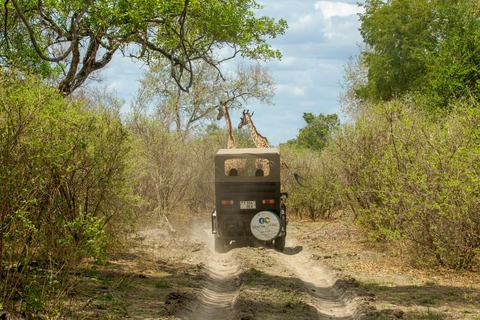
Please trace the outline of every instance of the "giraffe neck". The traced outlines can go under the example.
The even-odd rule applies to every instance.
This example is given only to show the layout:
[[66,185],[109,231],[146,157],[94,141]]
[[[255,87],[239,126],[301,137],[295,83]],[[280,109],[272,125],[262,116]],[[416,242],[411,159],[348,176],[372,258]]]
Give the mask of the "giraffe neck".
[[269,144],[267,139],[258,133],[249,114],[247,114],[247,118],[249,130],[253,141],[256,147],[259,148],[270,148]]
[[230,149],[234,149],[238,148],[238,146],[235,140],[233,133],[233,131],[227,107],[224,105],[223,107],[225,111],[224,114],[225,119],[227,128],[227,135],[228,139],[227,148]]

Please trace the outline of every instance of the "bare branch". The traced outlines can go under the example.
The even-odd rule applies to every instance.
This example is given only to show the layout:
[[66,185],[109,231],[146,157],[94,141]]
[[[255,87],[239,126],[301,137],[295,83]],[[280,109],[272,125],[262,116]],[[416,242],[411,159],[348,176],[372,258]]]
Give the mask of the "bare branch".
[[5,40],[6,42],[7,50],[9,50],[9,44],[7,36],[7,30],[8,10],[8,4],[9,0],[6,0],[4,4],[5,10],[5,17],[4,34]]
[[[180,67],[180,76],[177,75],[175,69],[175,65],[173,60],[171,60],[171,74],[173,78],[182,91],[188,92],[193,83],[193,71],[192,67],[191,60],[187,52],[184,42],[185,29],[184,28],[187,12],[187,8],[190,0],[185,0],[185,3],[183,11],[180,17],[180,29],[179,40],[177,44],[171,51],[171,57],[173,57],[175,52],[181,47],[186,55],[188,64],[190,65],[188,69],[183,63]],[[183,87],[181,80],[183,73],[184,68],[189,72],[190,79],[187,86]]]
[[184,65],[184,61],[181,60],[176,57],[173,56],[164,49],[159,47],[158,47],[146,39],[141,38],[137,38],[138,42],[148,48],[159,53],[166,58],[174,61],[176,65]]
[[83,9],[77,17],[71,27],[71,30],[74,37],[71,44],[67,50],[59,57],[53,58],[46,56],[39,47],[37,42],[35,38],[34,32],[32,26],[28,22],[22,12],[16,0],[11,0],[16,10],[24,24],[27,27],[31,41],[38,55],[44,60],[51,62],[59,62],[65,59],[71,52],[76,44],[78,40],[78,35],[76,32],[76,27],[78,22],[88,9],[90,5],[92,0],[88,0]]
[[93,36],[90,43],[88,53],[89,51],[89,55],[86,54],[83,65],[79,72],[75,76],[72,81],[68,92],[65,93],[69,94],[82,85],[91,73],[98,70],[102,68],[110,62],[117,48],[113,48],[104,53],[101,59],[95,62],[95,58],[99,47],[100,42]]

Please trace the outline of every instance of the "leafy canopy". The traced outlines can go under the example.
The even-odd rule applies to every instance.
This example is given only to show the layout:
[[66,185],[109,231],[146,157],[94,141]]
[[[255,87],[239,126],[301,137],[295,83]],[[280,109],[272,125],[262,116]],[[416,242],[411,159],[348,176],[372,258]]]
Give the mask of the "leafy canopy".
[[360,31],[367,47],[361,51],[362,60],[368,67],[368,83],[355,90],[358,97],[375,101],[388,100],[409,93],[425,95],[436,107],[446,107],[451,101],[468,94],[479,94],[478,83],[480,79],[478,68],[480,61],[480,6],[476,1],[410,0],[390,0],[385,2],[380,0],[367,0],[364,6],[366,11],[359,16],[362,23]]
[[303,118],[306,123],[304,127],[299,130],[299,133],[296,139],[290,140],[287,143],[288,146],[294,146],[305,149],[310,149],[316,151],[320,151],[325,148],[332,135],[334,129],[338,127],[340,123],[337,114],[325,115],[321,113],[317,116],[316,116],[311,113],[304,113]]
[[[60,79],[58,85],[60,91],[69,94],[81,85],[93,72],[101,69],[110,62],[115,52],[120,51],[125,55],[147,62],[160,57],[167,59],[170,63],[172,76],[180,87],[187,92],[193,83],[193,61],[202,60],[213,66],[239,55],[247,58],[265,60],[282,57],[280,52],[272,48],[266,41],[283,34],[287,26],[285,19],[276,21],[272,18],[255,15],[255,11],[262,8],[253,0],[83,0],[46,1],[26,0],[22,1],[12,0],[6,2],[0,9],[3,19],[0,38],[0,64],[12,68],[22,68],[47,76],[58,75]],[[222,57],[218,54],[220,49],[228,53]],[[188,79],[184,85],[184,78]]]

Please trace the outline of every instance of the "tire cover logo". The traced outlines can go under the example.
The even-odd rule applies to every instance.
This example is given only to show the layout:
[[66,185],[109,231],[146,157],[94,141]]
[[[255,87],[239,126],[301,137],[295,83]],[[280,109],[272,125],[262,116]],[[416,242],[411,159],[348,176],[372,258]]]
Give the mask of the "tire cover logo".
[[259,240],[264,241],[269,241],[275,239],[278,235],[280,231],[280,221],[278,217],[275,213],[268,211],[261,211],[254,216],[251,221],[251,231],[254,236]]

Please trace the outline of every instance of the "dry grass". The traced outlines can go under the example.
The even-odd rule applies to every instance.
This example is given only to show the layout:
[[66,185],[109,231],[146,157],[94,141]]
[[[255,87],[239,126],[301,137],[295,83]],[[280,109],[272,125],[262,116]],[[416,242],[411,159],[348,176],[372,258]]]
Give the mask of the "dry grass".
[[360,231],[348,222],[338,221],[316,223],[306,222],[294,222],[297,226],[303,230],[303,240],[305,245],[315,250],[318,259],[323,259],[334,269],[346,275],[352,276],[361,283],[363,287],[376,296],[375,306],[380,312],[380,317],[386,319],[393,319],[400,317],[407,319],[480,319],[480,273],[472,271],[457,271],[444,268],[431,269],[423,268],[400,254],[402,248],[387,251],[380,246],[373,246],[365,240]]

